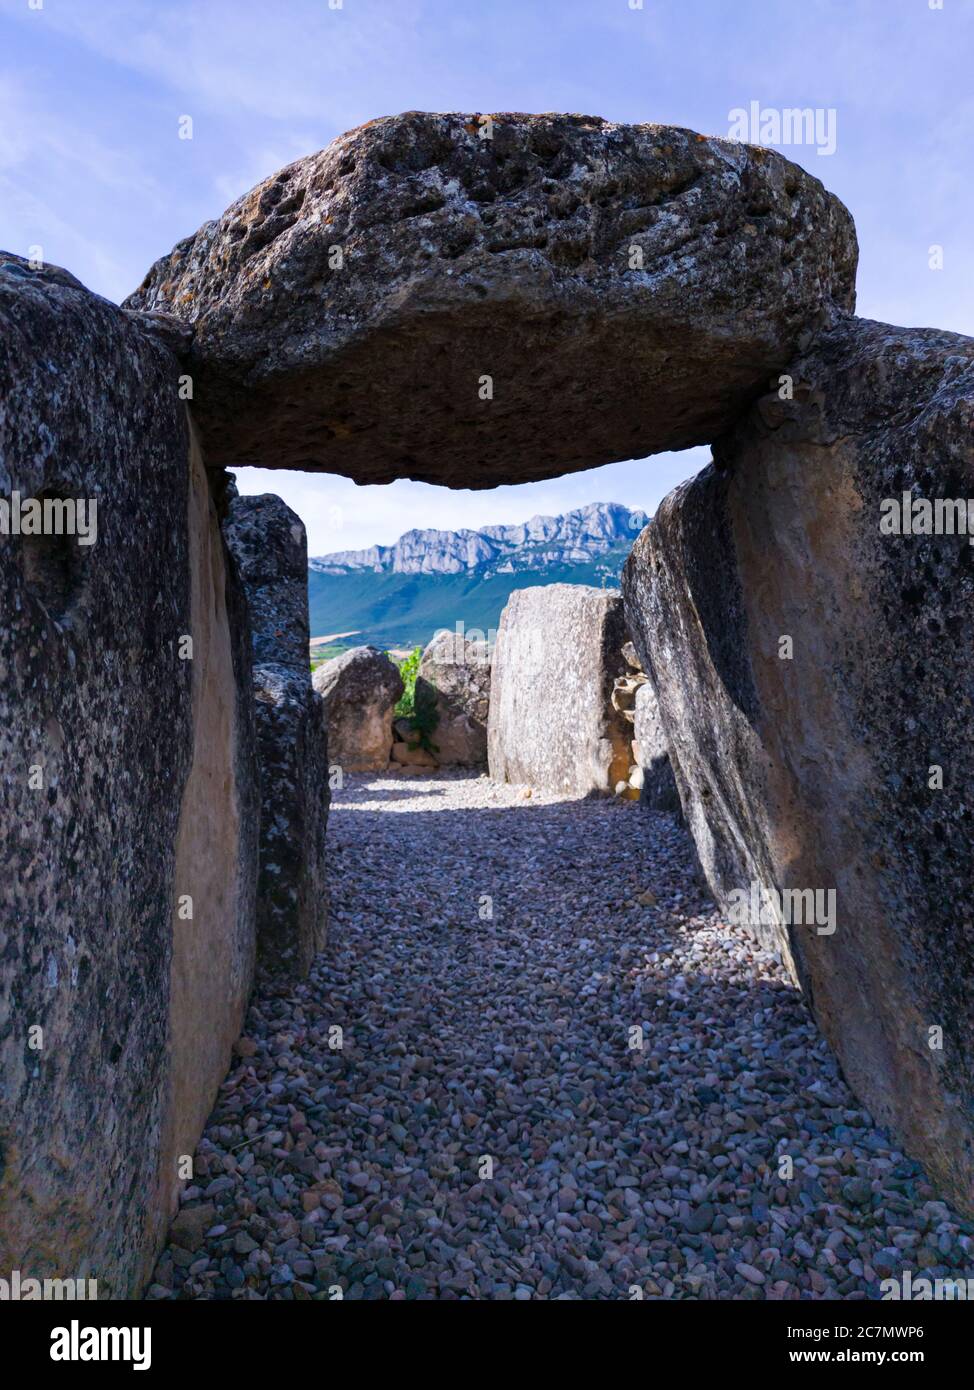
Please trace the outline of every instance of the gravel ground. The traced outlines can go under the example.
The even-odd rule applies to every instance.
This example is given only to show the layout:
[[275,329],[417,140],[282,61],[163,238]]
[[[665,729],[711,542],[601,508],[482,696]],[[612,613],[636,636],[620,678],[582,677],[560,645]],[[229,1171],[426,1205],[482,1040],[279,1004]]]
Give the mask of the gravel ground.
[[[872,1298],[888,1275],[974,1277],[974,1226],[955,1215],[852,1097],[779,963],[722,924],[693,877],[690,843],[669,817],[616,801],[564,801],[494,785],[482,777],[356,778],[333,801],[331,940],[306,985],[258,989],[233,1065],[197,1153],[195,1185],[188,1189],[148,1297],[217,1298],[362,1299]],[[793,1176],[779,1176],[782,1156],[792,1157]]]

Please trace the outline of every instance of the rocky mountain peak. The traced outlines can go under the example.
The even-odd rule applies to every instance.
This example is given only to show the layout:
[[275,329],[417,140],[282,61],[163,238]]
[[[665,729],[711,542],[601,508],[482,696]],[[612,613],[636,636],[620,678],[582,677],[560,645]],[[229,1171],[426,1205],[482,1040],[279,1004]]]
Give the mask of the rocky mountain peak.
[[617,503],[595,502],[558,516],[538,515],[523,523],[457,530],[413,529],[403,534],[393,546],[375,546],[356,551],[341,551],[310,559],[309,569],[336,575],[365,571],[411,574],[454,574],[494,567],[499,571],[583,562],[612,550],[631,545],[649,519],[647,512]]

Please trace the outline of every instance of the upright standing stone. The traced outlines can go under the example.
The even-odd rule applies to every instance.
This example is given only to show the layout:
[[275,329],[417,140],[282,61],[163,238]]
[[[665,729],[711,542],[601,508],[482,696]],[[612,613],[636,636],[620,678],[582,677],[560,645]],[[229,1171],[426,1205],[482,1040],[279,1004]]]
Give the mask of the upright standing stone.
[[444,630],[435,635],[423,652],[416,685],[416,701],[429,701],[438,716],[432,739],[437,748],[436,758],[440,765],[479,766],[487,762],[487,727],[490,693],[490,652],[486,642],[469,638],[461,633]]
[[620,593],[574,584],[557,584],[514,591],[502,614],[494,652],[488,728],[489,772],[495,780],[577,795],[612,791],[619,780],[628,780],[631,757],[631,727],[612,704],[614,681],[627,670],[622,651],[626,638]]
[[399,669],[386,654],[371,646],[360,646],[322,663],[313,674],[314,689],[324,698],[324,716],[328,726],[331,762],[346,772],[382,771],[388,768],[393,740],[393,719],[395,706],[403,693],[404,685]]
[[[34,1278],[95,1277],[100,1297],[134,1297],[152,1268],[176,1203],[185,1155],[192,1155],[238,1036],[253,976],[257,789],[245,605],[226,557],[204,468],[179,397],[180,367],[163,323],[124,313],[54,266],[34,271],[18,257],[0,254],[0,514],[0,818],[5,860],[0,889],[0,1270]],[[71,534],[11,532],[11,511],[30,498],[63,509],[82,503],[90,545]]]
[[789,368],[794,397],[765,396],[715,452],[718,465],[671,493],[635,546],[624,573],[627,615],[651,664],[681,796],[704,870],[721,904],[790,960],[852,1087],[959,1206],[974,1211],[974,927],[972,905],[974,746],[974,507],[974,341],[954,334],[849,320]]
[[227,542],[239,568],[250,606],[253,635],[253,682],[262,791],[260,861],[258,896],[258,956],[261,967],[271,972],[300,977],[308,973],[314,954],[324,947],[327,923],[326,828],[330,800],[327,737],[321,699],[313,689],[310,669],[306,531],[299,517],[277,496],[232,497],[224,525]]

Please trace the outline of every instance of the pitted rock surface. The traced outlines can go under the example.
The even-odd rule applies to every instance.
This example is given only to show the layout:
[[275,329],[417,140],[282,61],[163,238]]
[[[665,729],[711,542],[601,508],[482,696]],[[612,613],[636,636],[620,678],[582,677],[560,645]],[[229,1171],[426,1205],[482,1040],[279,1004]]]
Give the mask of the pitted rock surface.
[[619,593],[576,584],[557,584],[514,591],[502,613],[492,662],[488,736],[489,773],[492,779],[565,794],[607,793],[630,775],[632,727],[612,703],[614,680],[625,672],[623,604]]
[[233,486],[223,530],[243,582],[251,613],[253,652],[253,690],[261,784],[260,863],[257,903],[258,958],[263,971],[294,977],[306,976],[316,952],[323,948],[327,926],[326,831],[330,795],[328,769],[328,734],[321,697],[313,690],[310,668],[306,530],[300,518],[277,495],[236,496]]
[[[55,266],[34,271],[16,255],[0,254],[0,497],[58,497],[97,502],[97,540],[79,547],[73,537],[0,535],[0,805],[5,868],[0,889],[0,1269],[36,1277],[96,1277],[101,1298],[137,1294],[166,1232],[178,1187],[174,1154],[192,1151],[229,1058],[249,989],[256,854],[252,718],[235,685],[248,636],[240,592],[222,574],[222,547],[200,467],[192,474],[190,429],[178,393],[178,361],[134,319]],[[208,882],[226,890],[220,900],[199,891],[198,865],[181,852],[181,829],[192,823],[220,825],[206,851]],[[220,979],[214,994],[184,967],[186,941],[199,943]],[[185,1068],[181,1048],[188,1016],[206,1016],[206,1044]],[[177,921],[177,899],[197,897],[195,921]],[[199,773],[220,769],[219,796]],[[182,638],[192,635],[195,659],[182,659]]]
[[713,440],[803,345],[813,327],[853,307],[857,246],[850,214],[818,181],[776,152],[663,125],[622,125],[583,115],[503,113],[489,117],[412,112],[367,123],[270,177],[155,263],[127,307],[175,315],[193,326],[194,409],[210,462],[336,471],[364,483],[407,477],[469,489],[526,481]]
[[[726,911],[736,890],[835,892],[834,922],[789,923],[771,906],[754,924],[758,936],[790,960],[854,1090],[960,1205],[972,1209],[974,1188],[974,922],[971,905],[974,666],[974,550],[967,534],[888,534],[880,530],[888,501],[974,498],[974,340],[943,332],[851,320],[838,326],[792,366],[794,401],[768,395],[714,451],[719,465],[671,493],[635,546],[623,574],[627,617],[651,666],[685,812],[707,877]],[[791,638],[792,655],[782,656],[782,638]]]
[[324,947],[327,927],[328,893],[326,870],[326,830],[330,797],[328,769],[327,731],[321,698],[312,688],[310,670],[302,672],[290,667],[262,664],[254,667],[253,678],[262,792],[260,875],[258,889],[258,958],[262,969],[296,977],[306,976],[315,954]]
[[305,527],[299,516],[275,495],[233,496],[222,528],[244,584],[251,610],[254,662],[287,665],[307,672],[310,684],[307,546]]
[[436,746],[436,761],[443,766],[478,766],[487,762],[487,728],[490,693],[490,653],[487,643],[445,630],[436,634],[423,652],[416,684],[416,702],[427,700],[435,706],[439,718],[431,738]]
[[384,653],[368,645],[352,649],[321,664],[313,675],[313,687],[323,699],[324,718],[327,724],[329,758],[332,765],[347,771],[384,770],[388,765],[392,748],[394,707],[405,690],[398,666]]

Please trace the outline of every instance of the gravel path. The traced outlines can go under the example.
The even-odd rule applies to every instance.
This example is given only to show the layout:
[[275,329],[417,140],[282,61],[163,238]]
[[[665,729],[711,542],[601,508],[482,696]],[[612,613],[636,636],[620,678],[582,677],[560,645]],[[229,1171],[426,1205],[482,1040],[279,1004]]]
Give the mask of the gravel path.
[[[867,1298],[889,1274],[974,1277],[974,1226],[956,1217],[849,1094],[799,998],[774,960],[722,925],[693,879],[688,841],[669,818],[628,803],[529,797],[476,776],[354,778],[333,804],[331,938],[307,985],[258,990],[236,1060],[197,1152],[196,1185],[188,1189],[148,1297],[225,1298],[365,1299]],[[778,1176],[782,1155],[793,1159],[793,1177]]]

